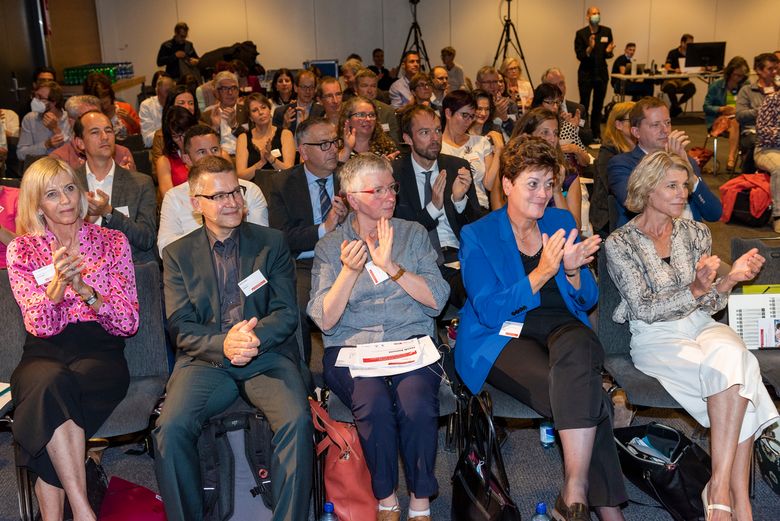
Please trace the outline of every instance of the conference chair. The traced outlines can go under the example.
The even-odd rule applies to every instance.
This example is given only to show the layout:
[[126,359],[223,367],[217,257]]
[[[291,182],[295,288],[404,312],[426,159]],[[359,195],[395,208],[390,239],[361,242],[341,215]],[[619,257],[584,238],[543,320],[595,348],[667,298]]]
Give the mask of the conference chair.
[[[155,262],[135,266],[136,282],[139,301],[139,328],[136,334],[126,340],[125,354],[130,375],[130,384],[126,396],[92,438],[115,439],[121,436],[144,433],[147,437],[155,415],[155,409],[163,393],[169,373],[164,339],[160,290],[159,267]],[[4,325],[0,330],[0,381],[8,382],[13,371],[21,359],[26,334],[20,310],[12,294],[7,271],[0,269],[0,313],[4,318]],[[33,517],[33,491],[30,476],[26,468],[16,466],[20,518],[24,521],[31,521]],[[8,426],[14,421],[10,415],[12,407],[10,403],[0,409],[1,418]]]

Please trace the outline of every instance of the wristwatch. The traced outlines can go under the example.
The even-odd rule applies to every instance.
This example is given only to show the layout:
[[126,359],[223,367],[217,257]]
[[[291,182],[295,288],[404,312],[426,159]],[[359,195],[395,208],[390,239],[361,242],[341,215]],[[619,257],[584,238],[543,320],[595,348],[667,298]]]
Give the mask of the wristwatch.
[[106,225],[110,223],[112,216],[112,212],[105,213],[107,214],[102,215],[103,223]]
[[402,276],[403,276],[406,271],[404,267],[403,266],[399,264],[399,268],[398,272],[394,275],[390,277],[392,281],[397,281]]
[[98,299],[96,291],[93,287],[92,292],[90,296],[86,299],[82,298],[83,302],[90,306],[94,305],[94,304]]

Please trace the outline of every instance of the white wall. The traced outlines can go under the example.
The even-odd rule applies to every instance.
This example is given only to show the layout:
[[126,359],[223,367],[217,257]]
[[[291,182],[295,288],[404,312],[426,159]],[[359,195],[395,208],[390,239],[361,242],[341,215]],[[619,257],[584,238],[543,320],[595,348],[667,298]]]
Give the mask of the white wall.
[[[96,0],[103,60],[108,61],[132,61],[137,73],[151,77],[160,43],[172,36],[172,27],[181,19],[190,25],[190,37],[199,53],[239,41],[254,40],[261,54],[259,59],[266,68],[300,67],[303,60],[336,58],[343,61],[350,52],[357,52],[370,63],[371,49],[384,47],[388,68],[397,63],[411,24],[410,4],[403,0],[185,0]],[[636,41],[638,60],[662,62],[668,50],[676,46],[682,33],[691,32],[698,41],[726,40],[727,59],[739,53],[751,63],[755,54],[780,48],[780,3],[776,0],[635,0],[602,0],[599,4],[604,25],[611,27],[620,53],[625,42]],[[458,50],[457,60],[472,79],[480,66],[492,63],[498,44],[507,3],[499,0],[420,0],[418,18],[431,63],[440,63],[439,50],[450,44]],[[555,65],[562,68],[568,79],[568,98],[578,99],[576,80],[577,63],[573,49],[574,32],[585,24],[584,14],[589,2],[582,0],[515,0],[512,4],[512,18],[515,23],[534,85],[547,67]],[[695,106],[701,106],[705,89],[700,84]]]

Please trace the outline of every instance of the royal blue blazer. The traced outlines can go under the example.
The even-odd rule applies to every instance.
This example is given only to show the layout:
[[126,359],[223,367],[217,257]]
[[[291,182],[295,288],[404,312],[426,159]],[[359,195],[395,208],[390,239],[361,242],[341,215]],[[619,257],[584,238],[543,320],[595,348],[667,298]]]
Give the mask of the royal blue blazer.
[[[518,250],[506,209],[502,208],[463,228],[461,234],[460,257],[461,271],[468,299],[461,311],[455,353],[456,369],[461,379],[474,394],[480,391],[496,359],[511,338],[498,334],[505,321],[524,322],[527,312],[540,306],[540,295],[533,293]],[[555,279],[567,307],[572,314],[589,327],[587,311],[597,304],[598,290],[594,277],[587,267],[581,268],[581,285],[578,291],[567,281],[562,263]],[[549,207],[538,221],[541,232],[551,235],[563,227],[567,232],[577,226],[569,211]]]

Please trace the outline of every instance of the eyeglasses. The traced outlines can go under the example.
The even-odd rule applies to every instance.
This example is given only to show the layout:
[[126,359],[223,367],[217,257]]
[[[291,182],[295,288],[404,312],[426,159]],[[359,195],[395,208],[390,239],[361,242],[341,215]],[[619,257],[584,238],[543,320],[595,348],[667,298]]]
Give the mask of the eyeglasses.
[[195,197],[201,197],[220,204],[225,203],[231,198],[234,200],[239,199],[243,199],[247,189],[244,185],[240,185],[232,191],[228,192],[222,192],[210,195],[200,194],[195,194]]
[[464,112],[459,112],[455,114],[457,114],[465,121],[470,122],[468,121],[472,121],[476,118],[474,113]]
[[555,105],[559,106],[562,104],[562,100],[558,99],[545,99],[544,98],[543,103],[551,105]]
[[317,86],[313,84],[309,85],[300,84],[302,85],[298,85],[298,89],[301,90],[305,90],[309,91],[310,90],[314,90],[316,87]]
[[370,112],[356,112],[354,113],[348,114],[350,118],[354,117],[360,119],[376,120],[378,118],[377,117],[376,113]]
[[395,182],[387,186],[377,187],[373,189],[354,191],[349,193],[359,193],[372,194],[374,198],[378,199],[382,198],[391,192],[395,195],[398,194],[401,185],[397,182]]
[[341,148],[343,144],[343,140],[340,138],[334,138],[336,139],[319,142],[314,142],[302,143],[302,145],[315,146],[319,147],[321,151],[328,151],[335,144],[337,148]]
[[239,90],[237,86],[224,86],[222,87],[218,87],[216,90],[220,92],[236,92]]
[[426,82],[418,82],[415,88],[431,88],[431,84]]

